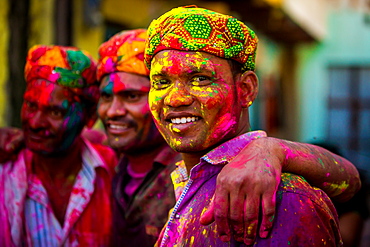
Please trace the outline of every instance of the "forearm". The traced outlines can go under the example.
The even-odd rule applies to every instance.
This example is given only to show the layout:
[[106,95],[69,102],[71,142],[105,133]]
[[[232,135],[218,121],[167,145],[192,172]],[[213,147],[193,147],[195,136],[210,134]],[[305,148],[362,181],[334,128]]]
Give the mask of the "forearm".
[[288,172],[301,175],[309,181],[311,185],[318,187],[325,191],[333,200],[340,201],[345,201],[351,198],[360,188],[361,184],[358,172],[354,165],[343,157],[336,155],[325,149],[314,145],[283,140],[270,137],[267,137],[266,140],[269,146],[274,149],[279,156],[283,155],[282,168],[283,172]]

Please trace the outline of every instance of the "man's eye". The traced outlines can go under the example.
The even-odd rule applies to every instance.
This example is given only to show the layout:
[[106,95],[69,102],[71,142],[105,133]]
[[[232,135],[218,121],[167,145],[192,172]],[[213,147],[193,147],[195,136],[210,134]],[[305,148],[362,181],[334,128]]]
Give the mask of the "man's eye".
[[141,97],[142,94],[136,93],[127,93],[125,96],[126,100],[129,102],[133,102],[138,101]]
[[28,109],[29,108],[31,110],[35,110],[37,107],[38,106],[34,103],[27,101],[25,103]]
[[197,86],[203,86],[208,85],[212,83],[211,78],[210,78],[206,76],[196,76],[194,77],[193,77],[191,81],[192,85]]
[[160,80],[154,80],[153,83],[153,88],[158,89],[162,89],[167,88],[170,84],[171,83],[167,80],[163,79],[158,79]]
[[50,115],[55,118],[58,118],[63,117],[64,113],[63,115],[63,111],[59,110],[50,110]]
[[105,101],[110,101],[112,99],[112,95],[105,92],[103,92],[100,94],[100,98]]

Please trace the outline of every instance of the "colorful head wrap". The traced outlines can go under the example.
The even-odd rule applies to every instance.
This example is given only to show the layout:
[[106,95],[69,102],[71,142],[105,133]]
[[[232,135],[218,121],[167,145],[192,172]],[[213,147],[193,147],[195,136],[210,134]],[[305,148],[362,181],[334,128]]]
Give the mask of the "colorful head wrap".
[[104,75],[115,72],[125,72],[148,76],[149,72],[144,63],[144,56],[145,42],[147,38],[147,33],[145,29],[134,29],[136,30],[123,31],[115,35],[108,40],[99,47],[99,59],[98,64],[97,79],[100,81]]
[[78,49],[74,47],[55,46],[35,45],[29,51],[26,59],[25,72],[25,78],[27,83],[38,79],[44,79],[69,89],[77,95],[92,102],[97,102],[99,98],[99,85],[96,79],[96,63],[89,53]]
[[203,51],[222,58],[232,59],[242,64],[242,71],[255,70],[255,59],[258,40],[256,34],[242,22],[233,17],[215,12],[192,5],[188,6],[175,8],[164,14],[156,20],[153,20],[148,29],[148,36],[149,41],[146,46],[145,55],[145,62],[149,69],[152,58],[155,54],[162,50],[171,49],[187,51]]

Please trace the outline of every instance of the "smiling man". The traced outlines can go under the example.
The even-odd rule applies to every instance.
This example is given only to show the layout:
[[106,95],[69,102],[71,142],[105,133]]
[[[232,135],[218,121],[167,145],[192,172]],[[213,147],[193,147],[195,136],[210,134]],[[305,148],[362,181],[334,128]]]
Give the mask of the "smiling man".
[[[149,41],[146,48],[145,61],[150,69],[151,89],[149,93],[149,104],[157,127],[171,147],[182,154],[183,160],[172,174],[177,201],[161,237],[157,244],[161,246],[245,246],[234,238],[218,238],[216,225],[201,226],[199,219],[209,203],[216,188],[216,181],[221,169],[233,159],[243,148],[254,143],[261,143],[261,151],[266,140],[264,131],[250,131],[248,108],[255,99],[258,89],[258,80],[254,72],[257,43],[257,36],[251,29],[235,18],[193,6],[187,6],[173,9],[152,22],[148,29]],[[301,177],[283,172],[276,196],[277,211],[270,236],[263,232],[255,241],[255,246],[289,245],[294,246],[341,246],[341,241],[336,213],[331,201],[324,192],[311,186]],[[245,234],[256,227],[252,223]],[[246,157],[245,161],[254,159],[256,155]],[[239,208],[232,208],[230,214],[234,211],[240,212]],[[261,171],[266,178],[272,175]],[[271,164],[262,162],[267,168]],[[250,240],[245,244],[253,244]],[[281,144],[281,149],[287,148]]]
[[168,146],[154,124],[148,105],[148,95],[150,87],[149,72],[144,63],[143,57],[145,42],[147,35],[145,29],[138,29],[127,31],[123,31],[115,35],[100,46],[97,76],[100,83],[100,98],[98,108],[98,113],[104,125],[109,145],[122,157],[116,168],[117,173],[113,182],[113,194],[114,198],[113,211],[113,224],[112,245],[117,246],[153,246],[157,239],[161,230],[167,219],[168,211],[173,207],[175,200],[172,185],[169,181],[170,174],[175,168],[174,164],[180,159],[179,155]]
[[96,64],[88,53],[71,47],[37,45],[30,49],[26,60],[25,77],[27,83],[21,115],[24,138],[26,148],[20,151],[15,161],[10,161],[0,166],[0,209],[1,213],[0,246],[108,246],[111,232],[111,180],[116,161],[114,152],[109,148],[88,142],[80,136],[83,126],[91,127],[96,119],[96,107],[99,96],[99,88],[96,79]]

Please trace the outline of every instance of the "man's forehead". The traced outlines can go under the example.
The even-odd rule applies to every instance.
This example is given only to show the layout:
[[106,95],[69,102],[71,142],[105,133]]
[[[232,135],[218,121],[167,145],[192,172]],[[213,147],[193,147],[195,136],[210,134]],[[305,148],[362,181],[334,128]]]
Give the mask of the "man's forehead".
[[149,78],[148,78],[144,76],[131,74],[123,72],[116,72],[118,73],[113,73],[109,74],[103,78],[103,81],[101,85],[101,90],[110,90],[114,93],[117,93],[133,91],[138,91],[146,93],[149,92],[150,87],[150,83]]
[[177,67],[180,69],[184,69],[189,70],[189,73],[204,70],[214,70],[218,67],[222,65],[222,61],[228,61],[227,59],[221,58],[205,52],[193,51],[167,50],[165,50],[158,53],[153,57],[151,71],[151,75],[166,73],[177,73],[172,68]]
[[74,102],[76,98],[79,98],[79,96],[70,91],[68,88],[49,81],[45,79],[36,79],[38,80],[33,80],[27,83],[26,90],[23,96],[24,100],[35,102],[44,105],[59,105],[63,104],[66,107]]

